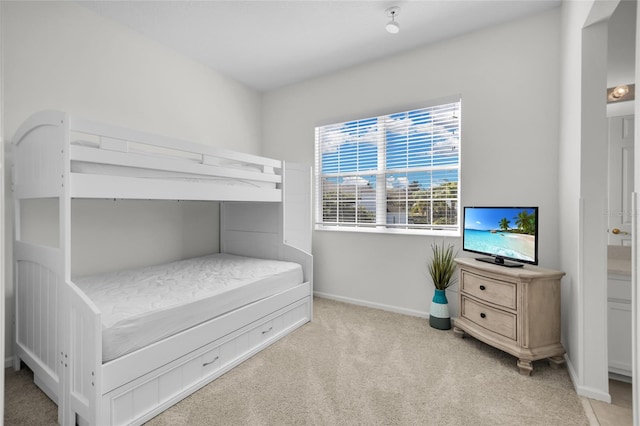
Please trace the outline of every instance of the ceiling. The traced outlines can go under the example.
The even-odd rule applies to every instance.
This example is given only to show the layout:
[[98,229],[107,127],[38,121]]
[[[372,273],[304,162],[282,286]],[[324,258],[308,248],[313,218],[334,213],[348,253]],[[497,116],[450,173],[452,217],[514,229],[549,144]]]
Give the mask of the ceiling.
[[630,1],[621,1],[617,7],[609,21],[608,30],[608,40],[607,87],[612,87],[621,84],[629,84],[635,82],[635,41],[636,11],[637,3]]
[[[82,1],[78,3],[101,15],[125,25],[257,90],[265,91],[394,54],[448,38],[559,6],[562,0],[411,0],[407,1],[285,0],[276,1],[212,0],[208,1]],[[400,11],[396,18],[401,30],[397,35],[385,32],[385,25],[389,20],[384,10],[391,6],[400,6]]]

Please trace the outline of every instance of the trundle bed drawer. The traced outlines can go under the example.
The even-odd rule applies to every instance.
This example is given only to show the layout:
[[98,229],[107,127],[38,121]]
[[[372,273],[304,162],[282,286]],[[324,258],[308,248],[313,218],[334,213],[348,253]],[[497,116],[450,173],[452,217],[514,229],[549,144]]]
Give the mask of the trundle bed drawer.
[[221,347],[217,347],[186,363],[183,367],[183,377],[185,383],[191,383],[196,382],[204,376],[202,375],[208,375],[217,371],[223,364],[220,358]]
[[150,418],[157,410],[149,411],[161,403],[165,408],[175,403],[198,388],[203,386],[256,353],[266,345],[274,342],[285,334],[284,332],[303,324],[310,319],[311,305],[311,298],[305,298],[273,314],[258,320],[226,336],[211,343],[195,354],[187,355],[184,360],[176,365],[153,372],[140,380],[117,389],[104,396],[105,407],[110,411],[111,424],[126,424]]
[[515,341],[517,336],[516,330],[517,316],[513,314],[493,308],[466,297],[462,296],[462,316],[488,330],[506,337]]
[[511,309],[516,309],[516,287],[515,283],[485,278],[468,272],[463,272],[463,276],[461,281],[462,287],[462,291],[485,301]]

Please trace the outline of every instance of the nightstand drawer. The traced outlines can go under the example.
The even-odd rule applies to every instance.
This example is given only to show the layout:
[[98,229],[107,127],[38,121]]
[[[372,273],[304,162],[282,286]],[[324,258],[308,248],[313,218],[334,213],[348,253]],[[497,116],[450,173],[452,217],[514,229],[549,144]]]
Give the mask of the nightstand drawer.
[[462,316],[488,330],[506,337],[513,340],[517,340],[517,325],[516,315],[496,309],[462,296],[461,316]]
[[462,271],[461,290],[466,293],[484,301],[516,310],[516,287],[515,283],[485,278],[474,274]]

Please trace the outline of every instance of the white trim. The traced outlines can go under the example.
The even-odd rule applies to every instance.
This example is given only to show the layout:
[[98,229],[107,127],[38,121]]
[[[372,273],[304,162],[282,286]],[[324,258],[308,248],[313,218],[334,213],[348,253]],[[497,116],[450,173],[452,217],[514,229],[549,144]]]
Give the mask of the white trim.
[[407,235],[445,237],[453,237],[458,238],[462,236],[461,227],[457,230],[445,230],[423,229],[405,229],[388,227],[382,228],[359,226],[330,226],[319,224],[315,224],[314,230],[324,232],[344,232],[365,233],[386,234],[395,235],[393,234]]
[[[574,328],[577,330],[577,355],[579,363],[578,367],[580,371],[576,372],[572,367],[569,374],[573,373],[572,378],[576,392],[584,379],[585,347],[585,340],[584,335],[586,331],[584,325],[584,302],[583,279],[584,275],[583,271],[584,265],[584,247],[583,243],[584,235],[584,198],[580,197],[578,201],[578,211],[577,260],[576,281],[577,285],[575,286],[577,305],[577,311],[576,315],[577,323]],[[570,363],[567,363],[568,368]]]
[[627,375],[615,373],[611,371],[609,371],[609,379],[627,383],[632,383],[632,377],[631,377]]
[[584,386],[579,386],[576,390],[578,395],[605,402],[611,404],[611,397],[609,393],[602,392],[598,389]]
[[575,370],[570,358],[565,354],[564,358],[565,358],[566,367],[575,390],[578,395],[585,397],[602,401],[607,403],[611,403],[611,397],[609,393],[605,393],[593,388],[584,386],[578,384],[578,377]]
[[357,299],[321,292],[314,291],[313,296],[327,299],[334,300],[346,303],[373,308],[416,317],[426,318],[430,317],[428,311],[422,311],[404,308],[400,307]]
[[8,355],[10,356],[5,357],[5,362],[4,369],[13,367],[13,355]]

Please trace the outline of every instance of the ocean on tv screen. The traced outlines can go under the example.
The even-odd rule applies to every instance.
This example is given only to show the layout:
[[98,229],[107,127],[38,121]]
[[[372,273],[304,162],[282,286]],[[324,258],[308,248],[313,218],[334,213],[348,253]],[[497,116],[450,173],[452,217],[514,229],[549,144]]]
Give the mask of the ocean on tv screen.
[[499,231],[495,230],[484,230],[464,229],[464,235],[465,245],[464,249],[489,254],[532,262],[535,260],[535,236],[531,235]]

